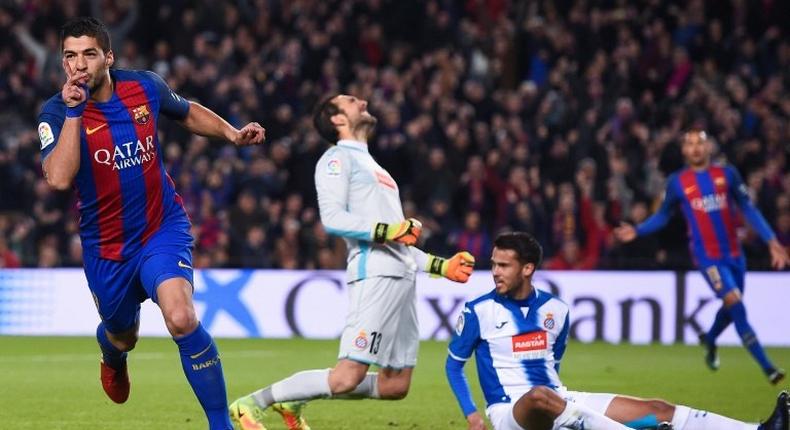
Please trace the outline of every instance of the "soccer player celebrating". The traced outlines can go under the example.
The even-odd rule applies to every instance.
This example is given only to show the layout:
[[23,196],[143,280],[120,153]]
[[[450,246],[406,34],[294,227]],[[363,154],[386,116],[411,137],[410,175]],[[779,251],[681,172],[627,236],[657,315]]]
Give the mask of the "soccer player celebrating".
[[190,222],[164,166],[157,131],[158,115],[163,114],[178,121],[191,132],[210,137],[226,139],[238,145],[258,144],[264,141],[265,131],[257,122],[238,130],[200,104],[187,101],[171,91],[161,77],[151,72],[111,69],[114,57],[107,28],[96,19],[81,17],[69,21],[62,29],[63,66],[67,78],[61,92],[45,102],[39,117],[39,130],[44,172],[49,185],[63,191],[75,184],[79,194],[81,218],[80,229],[86,277],[101,318],[96,334],[102,352],[101,379],[105,392],[116,404],[127,401],[130,388],[127,366],[127,352],[133,349],[138,339],[140,301],[150,298],[160,307],[167,327],[178,347],[186,376],[207,416],[210,430],[230,430],[223,373],[217,349],[210,335],[198,322],[192,302],[192,282]]
[[[328,232],[345,238],[348,251],[347,281],[350,294],[350,306],[340,343],[339,360],[333,369],[311,370],[300,372],[235,401],[230,408],[234,424],[245,430],[262,430],[263,410],[271,406],[282,415],[289,429],[308,429],[301,415],[304,401],[317,398],[348,399],[402,399],[407,395],[418,352],[419,338],[415,294],[416,271],[421,270],[459,282],[467,282],[472,272],[474,258],[467,252],[461,252],[448,259],[427,254],[414,246],[421,232],[419,220],[404,219],[397,183],[369,154],[367,142],[378,120],[367,111],[367,102],[350,95],[336,95],[322,100],[315,108],[314,125],[325,140],[338,143],[326,151],[316,165],[315,177],[321,221]],[[378,373],[368,372],[370,364],[379,366]]]
[[734,321],[736,330],[744,345],[759,365],[772,384],[778,384],[785,376],[784,370],[777,368],[768,358],[748,320],[742,298],[746,268],[745,258],[736,234],[735,222],[736,216],[735,208],[736,202],[749,222],[768,245],[773,267],[780,270],[790,263],[790,258],[757,208],[752,203],[745,185],[737,171],[732,166],[718,166],[711,163],[713,148],[704,131],[693,130],[683,134],[682,151],[688,167],[674,174],[668,179],[664,199],[659,211],[636,227],[624,223],[613,232],[619,240],[626,242],[661,229],[668,221],[675,206],[680,205],[687,222],[691,238],[691,248],[697,264],[702,274],[715,293],[723,302],[709,331],[700,335],[700,341],[706,348],[706,363],[710,369],[717,370],[719,365],[715,339]]
[[485,424],[473,401],[469,386],[463,372],[464,364],[475,354],[479,380],[487,405],[486,412],[495,430],[551,430],[563,429],[586,430],[655,429],[696,430],[788,430],[788,393],[779,394],[772,416],[762,425],[748,424],[715,414],[665,402],[611,394],[567,391],[559,379],[560,362],[565,352],[569,328],[569,310],[566,304],[549,293],[533,288],[532,279],[542,259],[542,249],[535,239],[526,232],[501,233],[495,240],[491,260],[495,289],[468,302],[459,317],[455,333],[450,343],[446,365],[447,380],[465,416],[470,430],[486,429]]

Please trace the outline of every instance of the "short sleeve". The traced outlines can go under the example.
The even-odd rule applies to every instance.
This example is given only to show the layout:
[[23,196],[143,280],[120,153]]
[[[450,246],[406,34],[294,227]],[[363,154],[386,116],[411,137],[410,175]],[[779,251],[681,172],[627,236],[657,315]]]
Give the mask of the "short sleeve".
[[156,73],[149,71],[145,71],[144,74],[152,81],[160,100],[160,112],[164,114],[168,117],[175,120],[181,120],[185,119],[189,111],[190,105],[188,101],[171,90],[165,81]]
[[480,338],[480,330],[478,318],[471,307],[467,304],[458,317],[455,328],[455,332],[449,344],[449,352],[451,357],[457,360],[466,361],[472,356]]
[[50,154],[57,144],[65,119],[65,108],[50,100],[44,106],[38,117],[38,124],[37,129],[40,143],[41,157],[42,161]]

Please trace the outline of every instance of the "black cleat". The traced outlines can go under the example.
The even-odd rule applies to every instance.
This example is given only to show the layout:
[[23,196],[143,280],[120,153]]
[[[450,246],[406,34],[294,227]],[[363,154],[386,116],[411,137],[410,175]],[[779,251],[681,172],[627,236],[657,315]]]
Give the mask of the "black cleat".
[[782,391],[777,398],[775,407],[771,416],[764,422],[758,426],[758,430],[790,430],[790,397],[787,391]]
[[778,385],[779,383],[785,379],[786,373],[783,369],[775,369],[768,375],[768,379],[770,383],[774,385]]
[[656,430],[674,430],[674,426],[669,422],[665,422],[667,421],[660,423],[656,428]]
[[704,347],[706,351],[705,358],[705,362],[708,368],[713,371],[717,371],[720,366],[720,361],[717,352],[717,348],[715,345],[708,342],[706,334],[702,332],[699,337],[700,344]]

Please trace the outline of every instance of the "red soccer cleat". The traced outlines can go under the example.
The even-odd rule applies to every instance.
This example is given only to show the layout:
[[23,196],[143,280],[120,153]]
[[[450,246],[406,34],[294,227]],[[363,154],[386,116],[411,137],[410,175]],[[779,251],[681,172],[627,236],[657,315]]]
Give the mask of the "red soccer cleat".
[[101,373],[101,380],[104,391],[112,401],[119,404],[123,403],[128,399],[130,391],[130,384],[126,362],[121,369],[116,370],[107,365],[103,361],[100,363]]

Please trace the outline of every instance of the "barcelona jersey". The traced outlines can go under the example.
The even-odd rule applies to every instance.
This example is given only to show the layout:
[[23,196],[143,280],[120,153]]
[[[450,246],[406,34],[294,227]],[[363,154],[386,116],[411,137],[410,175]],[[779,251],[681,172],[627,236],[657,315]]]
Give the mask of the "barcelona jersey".
[[[111,99],[105,102],[88,101],[82,117],[80,151],[80,165],[75,180],[79,201],[81,238],[84,252],[97,257],[117,261],[124,261],[137,253],[156,232],[163,229],[189,229],[189,222],[179,196],[175,191],[173,182],[165,170],[162,158],[163,151],[156,132],[160,113],[176,120],[183,120],[189,112],[189,102],[172,92],[162,78],[152,72],[140,71],[111,70],[110,75],[115,86]],[[59,92],[45,103],[40,113],[38,130],[41,142],[42,160],[50,154],[56,145],[65,119],[66,107]]]
[[698,171],[688,168],[675,173],[668,179],[664,200],[658,212],[636,227],[639,236],[659,230],[667,223],[675,206],[680,205],[687,223],[691,244],[691,249],[698,262],[716,260],[733,260],[741,258],[742,252],[736,233],[737,215],[736,206],[740,208],[744,216],[764,241],[768,242],[775,236],[766,220],[752,202],[745,185],[738,172],[733,167],[713,165],[704,170]]

